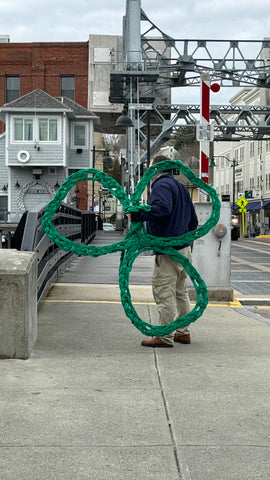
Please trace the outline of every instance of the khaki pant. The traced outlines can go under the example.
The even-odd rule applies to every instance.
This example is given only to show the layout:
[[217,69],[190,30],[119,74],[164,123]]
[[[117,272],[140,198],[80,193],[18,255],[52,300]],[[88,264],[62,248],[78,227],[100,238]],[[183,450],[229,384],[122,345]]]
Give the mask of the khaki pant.
[[[158,254],[155,258],[155,262],[152,277],[152,286],[153,294],[157,307],[159,315],[159,325],[165,325],[171,322],[177,318],[185,315],[191,311],[189,295],[186,283],[187,274],[182,265],[166,254]],[[161,337],[166,343],[173,343],[174,333],[181,335],[190,334],[189,326],[184,328],[180,328],[168,335]],[[190,247],[186,247],[178,251],[192,261],[191,249]]]

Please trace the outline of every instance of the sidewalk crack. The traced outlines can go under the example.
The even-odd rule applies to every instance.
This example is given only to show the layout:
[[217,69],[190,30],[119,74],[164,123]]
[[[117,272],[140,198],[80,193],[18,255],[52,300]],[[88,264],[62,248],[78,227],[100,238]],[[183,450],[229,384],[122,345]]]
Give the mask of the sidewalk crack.
[[158,354],[155,348],[154,350],[155,366],[159,383],[160,389],[161,394],[163,402],[169,430],[173,447],[173,451],[175,459],[177,469],[179,477],[179,480],[192,480],[191,474],[189,469],[189,465],[184,457],[179,455],[177,451],[177,445],[172,426],[172,421],[170,416],[164,388],[162,383],[160,370],[158,363]]

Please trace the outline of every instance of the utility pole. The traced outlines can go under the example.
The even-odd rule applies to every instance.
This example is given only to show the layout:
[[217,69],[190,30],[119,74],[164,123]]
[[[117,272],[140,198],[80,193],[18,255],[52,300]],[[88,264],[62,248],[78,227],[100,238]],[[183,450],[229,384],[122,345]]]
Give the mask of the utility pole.
[[[131,71],[138,71],[143,69],[141,46],[141,0],[127,0],[126,5],[126,14],[124,18],[123,29],[123,64],[124,70]],[[130,193],[133,194],[135,186],[134,182],[135,172],[135,164],[134,160],[135,152],[135,129],[132,127],[127,129],[127,156],[129,175]],[[133,79],[131,74],[129,81],[129,103],[133,103],[133,98],[136,103],[138,85]],[[134,110],[130,110],[130,116],[132,123],[134,119]]]

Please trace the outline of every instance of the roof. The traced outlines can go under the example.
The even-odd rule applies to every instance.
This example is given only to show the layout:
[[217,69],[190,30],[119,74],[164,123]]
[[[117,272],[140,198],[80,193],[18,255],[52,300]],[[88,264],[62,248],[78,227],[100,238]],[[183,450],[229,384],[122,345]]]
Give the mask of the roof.
[[0,108],[1,112],[46,112],[48,111],[53,112],[67,112],[68,116],[73,117],[93,119],[97,120],[98,118],[95,114],[86,108],[72,100],[66,97],[59,97],[55,98],[40,89],[37,89],[6,104]]
[[10,102],[4,105],[1,109],[3,111],[22,109],[31,109],[35,110],[42,109],[46,109],[67,110],[67,107],[65,106],[55,98],[51,96],[42,90],[41,89],[37,89],[33,91]]
[[98,118],[95,113],[92,112],[86,108],[81,105],[77,103],[73,100],[67,97],[57,97],[57,100],[60,101],[63,106],[65,106],[73,111],[76,117],[89,117]]

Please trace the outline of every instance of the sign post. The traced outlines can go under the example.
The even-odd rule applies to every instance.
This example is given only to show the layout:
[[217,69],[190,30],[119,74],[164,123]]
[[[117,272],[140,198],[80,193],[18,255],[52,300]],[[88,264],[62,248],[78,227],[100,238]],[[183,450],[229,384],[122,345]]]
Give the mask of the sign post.
[[242,214],[242,225],[243,235],[245,235],[245,218],[246,206],[248,203],[247,199],[241,196],[237,202],[238,207],[239,205],[239,212],[243,213]]

